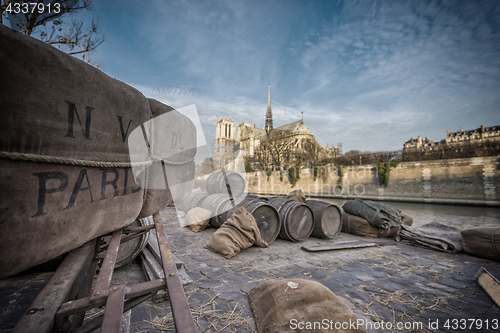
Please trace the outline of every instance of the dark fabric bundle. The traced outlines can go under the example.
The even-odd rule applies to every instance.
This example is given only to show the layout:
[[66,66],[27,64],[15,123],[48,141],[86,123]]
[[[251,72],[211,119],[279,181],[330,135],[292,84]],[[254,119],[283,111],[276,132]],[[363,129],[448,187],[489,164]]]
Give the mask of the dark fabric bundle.
[[500,261],[500,226],[496,225],[486,225],[480,227],[468,229],[461,231],[461,235],[463,243],[463,252],[467,253],[467,254],[492,260],[496,261]]
[[395,226],[400,226],[403,220],[403,218],[400,211],[387,205],[367,200],[355,199],[344,203],[343,207],[344,211],[350,214],[364,218],[372,225],[380,229],[388,229]]
[[[347,233],[355,235],[368,237],[379,238],[393,237],[397,234],[401,227],[399,226],[394,226],[387,229],[379,229],[373,226],[365,219],[361,217],[352,215],[348,213],[344,212],[343,217],[342,230],[340,231]],[[409,216],[404,216],[402,224],[409,226],[411,226],[413,222],[413,218]]]
[[216,230],[212,237],[205,247],[205,248],[223,256],[228,259],[231,258],[237,254],[243,249],[249,248],[254,244],[260,247],[268,248],[268,245],[262,238],[254,217],[242,207],[239,207],[232,215],[220,228]]
[[413,244],[418,245],[445,252],[451,253],[462,252],[462,239],[460,234],[460,230],[453,227],[441,224],[436,222],[433,222],[422,226],[413,228],[408,226],[403,225],[399,233],[400,238],[408,241]]
[[[258,333],[306,332],[347,332],[356,333],[367,332],[361,324],[357,325],[358,317],[324,285],[315,281],[300,279],[278,279],[252,289],[248,294]],[[351,327],[350,323],[354,323]]]
[[306,201],[306,197],[302,190],[298,189],[293,191],[287,195],[287,198],[301,202],[305,203]]

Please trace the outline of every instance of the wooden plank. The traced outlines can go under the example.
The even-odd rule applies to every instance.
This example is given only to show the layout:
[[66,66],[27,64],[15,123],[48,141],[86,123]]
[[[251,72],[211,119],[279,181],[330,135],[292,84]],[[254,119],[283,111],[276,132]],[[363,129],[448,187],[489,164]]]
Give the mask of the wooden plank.
[[151,281],[157,279],[157,278],[149,264],[147,262],[145,258],[143,253],[141,251],[140,255],[140,259],[141,265],[147,281]]
[[110,285],[119,248],[122,233],[121,229],[113,232],[105,257],[103,260],[101,268],[94,287],[91,299],[99,297],[102,294],[107,293]]
[[[103,316],[102,314],[87,322],[83,325],[75,330],[73,333],[90,333],[94,331],[101,326],[103,320]],[[148,294],[134,298],[129,299],[124,303],[123,308],[123,312],[126,312],[136,306],[153,296],[153,294]],[[101,332],[106,332],[101,329]]]
[[[145,258],[144,259],[144,255],[141,251],[140,258],[141,256],[141,265],[145,274],[147,280],[153,280],[157,279],[156,275],[154,274],[153,270],[147,262]],[[168,300],[168,294],[167,290],[163,289],[160,289],[154,297],[153,295],[153,301],[156,303],[160,303],[164,301]]]
[[[57,314],[56,315],[55,330],[54,328],[55,333],[62,332],[67,332],[66,328],[69,326],[71,331],[82,325],[85,315],[85,311],[81,311],[80,313],[74,314],[70,319],[68,315],[63,317]],[[92,286],[94,279],[99,260],[93,259],[89,266],[84,278],[82,282],[76,298],[81,298],[90,296],[92,292]]]
[[170,249],[168,240],[159,214],[155,214],[154,217],[155,225],[161,256],[167,287],[170,297],[170,302],[176,331],[180,333],[196,333],[197,329],[192,316],[191,311],[184,292],[181,281],[177,272],[176,265],[174,264]]
[[93,258],[95,247],[95,239],[69,253],[46,285],[31,305],[26,313],[21,319],[12,332],[47,332],[52,331],[54,325],[56,314],[62,303],[69,300],[75,285],[79,285],[85,274]]
[[132,310],[129,310],[124,313],[123,312],[122,321],[122,328],[121,333],[130,333],[130,329],[131,315]]
[[[151,252],[154,256],[158,262],[161,262],[161,256],[156,235],[152,232],[150,235],[148,242],[147,247]],[[173,258],[177,268],[179,269],[183,267],[184,263],[180,260],[172,253]]]
[[122,324],[121,322],[123,311],[125,291],[124,284],[115,286],[110,289],[107,300],[105,310],[101,327],[101,332],[112,333],[120,333]]
[[183,286],[193,284],[193,280],[192,280],[184,269],[178,269],[179,276],[181,280],[181,282]]
[[478,272],[475,276],[475,278],[478,283],[492,299],[499,308],[500,306],[500,284],[499,280],[486,270],[485,268],[481,267]]
[[138,227],[133,227],[135,228],[129,227],[127,227],[123,229],[123,233],[127,234],[133,232],[137,232],[148,231],[154,228],[154,224],[149,224],[144,226]]
[[153,271],[154,274],[156,279],[159,278],[164,278],[165,274],[161,265],[154,257],[150,251],[146,248],[142,251],[143,256],[147,263]]
[[[161,265],[147,248],[143,249],[142,254],[147,263],[152,270],[154,274],[155,278],[153,279],[160,279],[165,277],[163,269]],[[182,268],[177,267],[178,269],[177,270],[181,279],[182,285],[187,285],[193,283],[192,279],[188,276],[184,269]]]
[[318,245],[306,246],[300,247],[304,250],[310,252],[326,251],[331,250],[338,250],[349,249],[369,247],[389,245],[397,245],[397,242],[390,240],[383,241],[372,242],[360,241],[345,242],[335,243],[322,244]]
[[[74,301],[70,301],[62,304],[58,312],[58,315],[65,316],[77,313],[81,311],[86,311],[95,308],[100,307],[105,305],[107,299],[108,293],[100,295],[92,300],[88,297],[80,299]],[[155,293],[159,290],[165,288],[165,279],[159,279],[152,281],[146,282],[125,287],[125,299],[129,299],[138,297],[150,294]]]

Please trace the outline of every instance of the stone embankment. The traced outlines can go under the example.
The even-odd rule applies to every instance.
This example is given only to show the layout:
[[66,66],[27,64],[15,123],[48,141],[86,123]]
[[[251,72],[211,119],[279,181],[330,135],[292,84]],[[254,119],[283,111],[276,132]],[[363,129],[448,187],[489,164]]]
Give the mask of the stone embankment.
[[379,185],[378,169],[372,165],[345,166],[343,177],[339,177],[337,167],[322,167],[321,176],[314,181],[311,169],[303,168],[297,184],[293,187],[285,171],[281,180],[280,171],[275,171],[269,176],[264,172],[247,173],[248,192],[264,195],[285,195],[296,189],[301,189],[308,196],[345,199],[360,198],[375,200],[416,202],[492,206],[500,206],[500,156],[488,157],[411,162],[401,162],[391,171],[387,187]]

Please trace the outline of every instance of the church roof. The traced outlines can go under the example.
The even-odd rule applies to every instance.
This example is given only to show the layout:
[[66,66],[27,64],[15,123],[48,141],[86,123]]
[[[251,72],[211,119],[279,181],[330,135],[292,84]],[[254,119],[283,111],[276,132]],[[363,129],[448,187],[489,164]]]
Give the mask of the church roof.
[[266,135],[266,131],[265,129],[255,128],[254,127],[254,132],[255,136],[259,136]]
[[273,137],[280,136],[290,134],[296,134],[300,133],[313,135],[311,134],[313,134],[309,129],[304,123],[302,120],[300,120],[295,122],[278,127],[273,129],[271,133],[272,138]]

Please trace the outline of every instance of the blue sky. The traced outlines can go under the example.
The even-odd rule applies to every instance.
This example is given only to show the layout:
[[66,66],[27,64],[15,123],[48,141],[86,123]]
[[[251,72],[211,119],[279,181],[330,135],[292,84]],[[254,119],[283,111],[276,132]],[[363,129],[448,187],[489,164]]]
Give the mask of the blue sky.
[[446,136],[446,130],[473,129],[483,124],[487,126],[500,125],[500,2],[496,1],[260,1],[222,0],[218,1],[94,1],[93,11],[86,14],[98,16],[108,39],[93,53],[93,59],[100,62],[105,73],[139,89],[145,96],[155,98],[177,108],[193,104],[197,107],[208,142],[214,142],[216,121],[222,117],[235,119],[236,125],[251,118],[258,127],[264,128],[267,100],[268,78],[271,78],[273,116],[275,127],[299,120],[303,111],[304,121],[322,144],[343,142],[344,152],[351,150],[371,151],[400,149],[407,139],[421,135],[438,141]]

